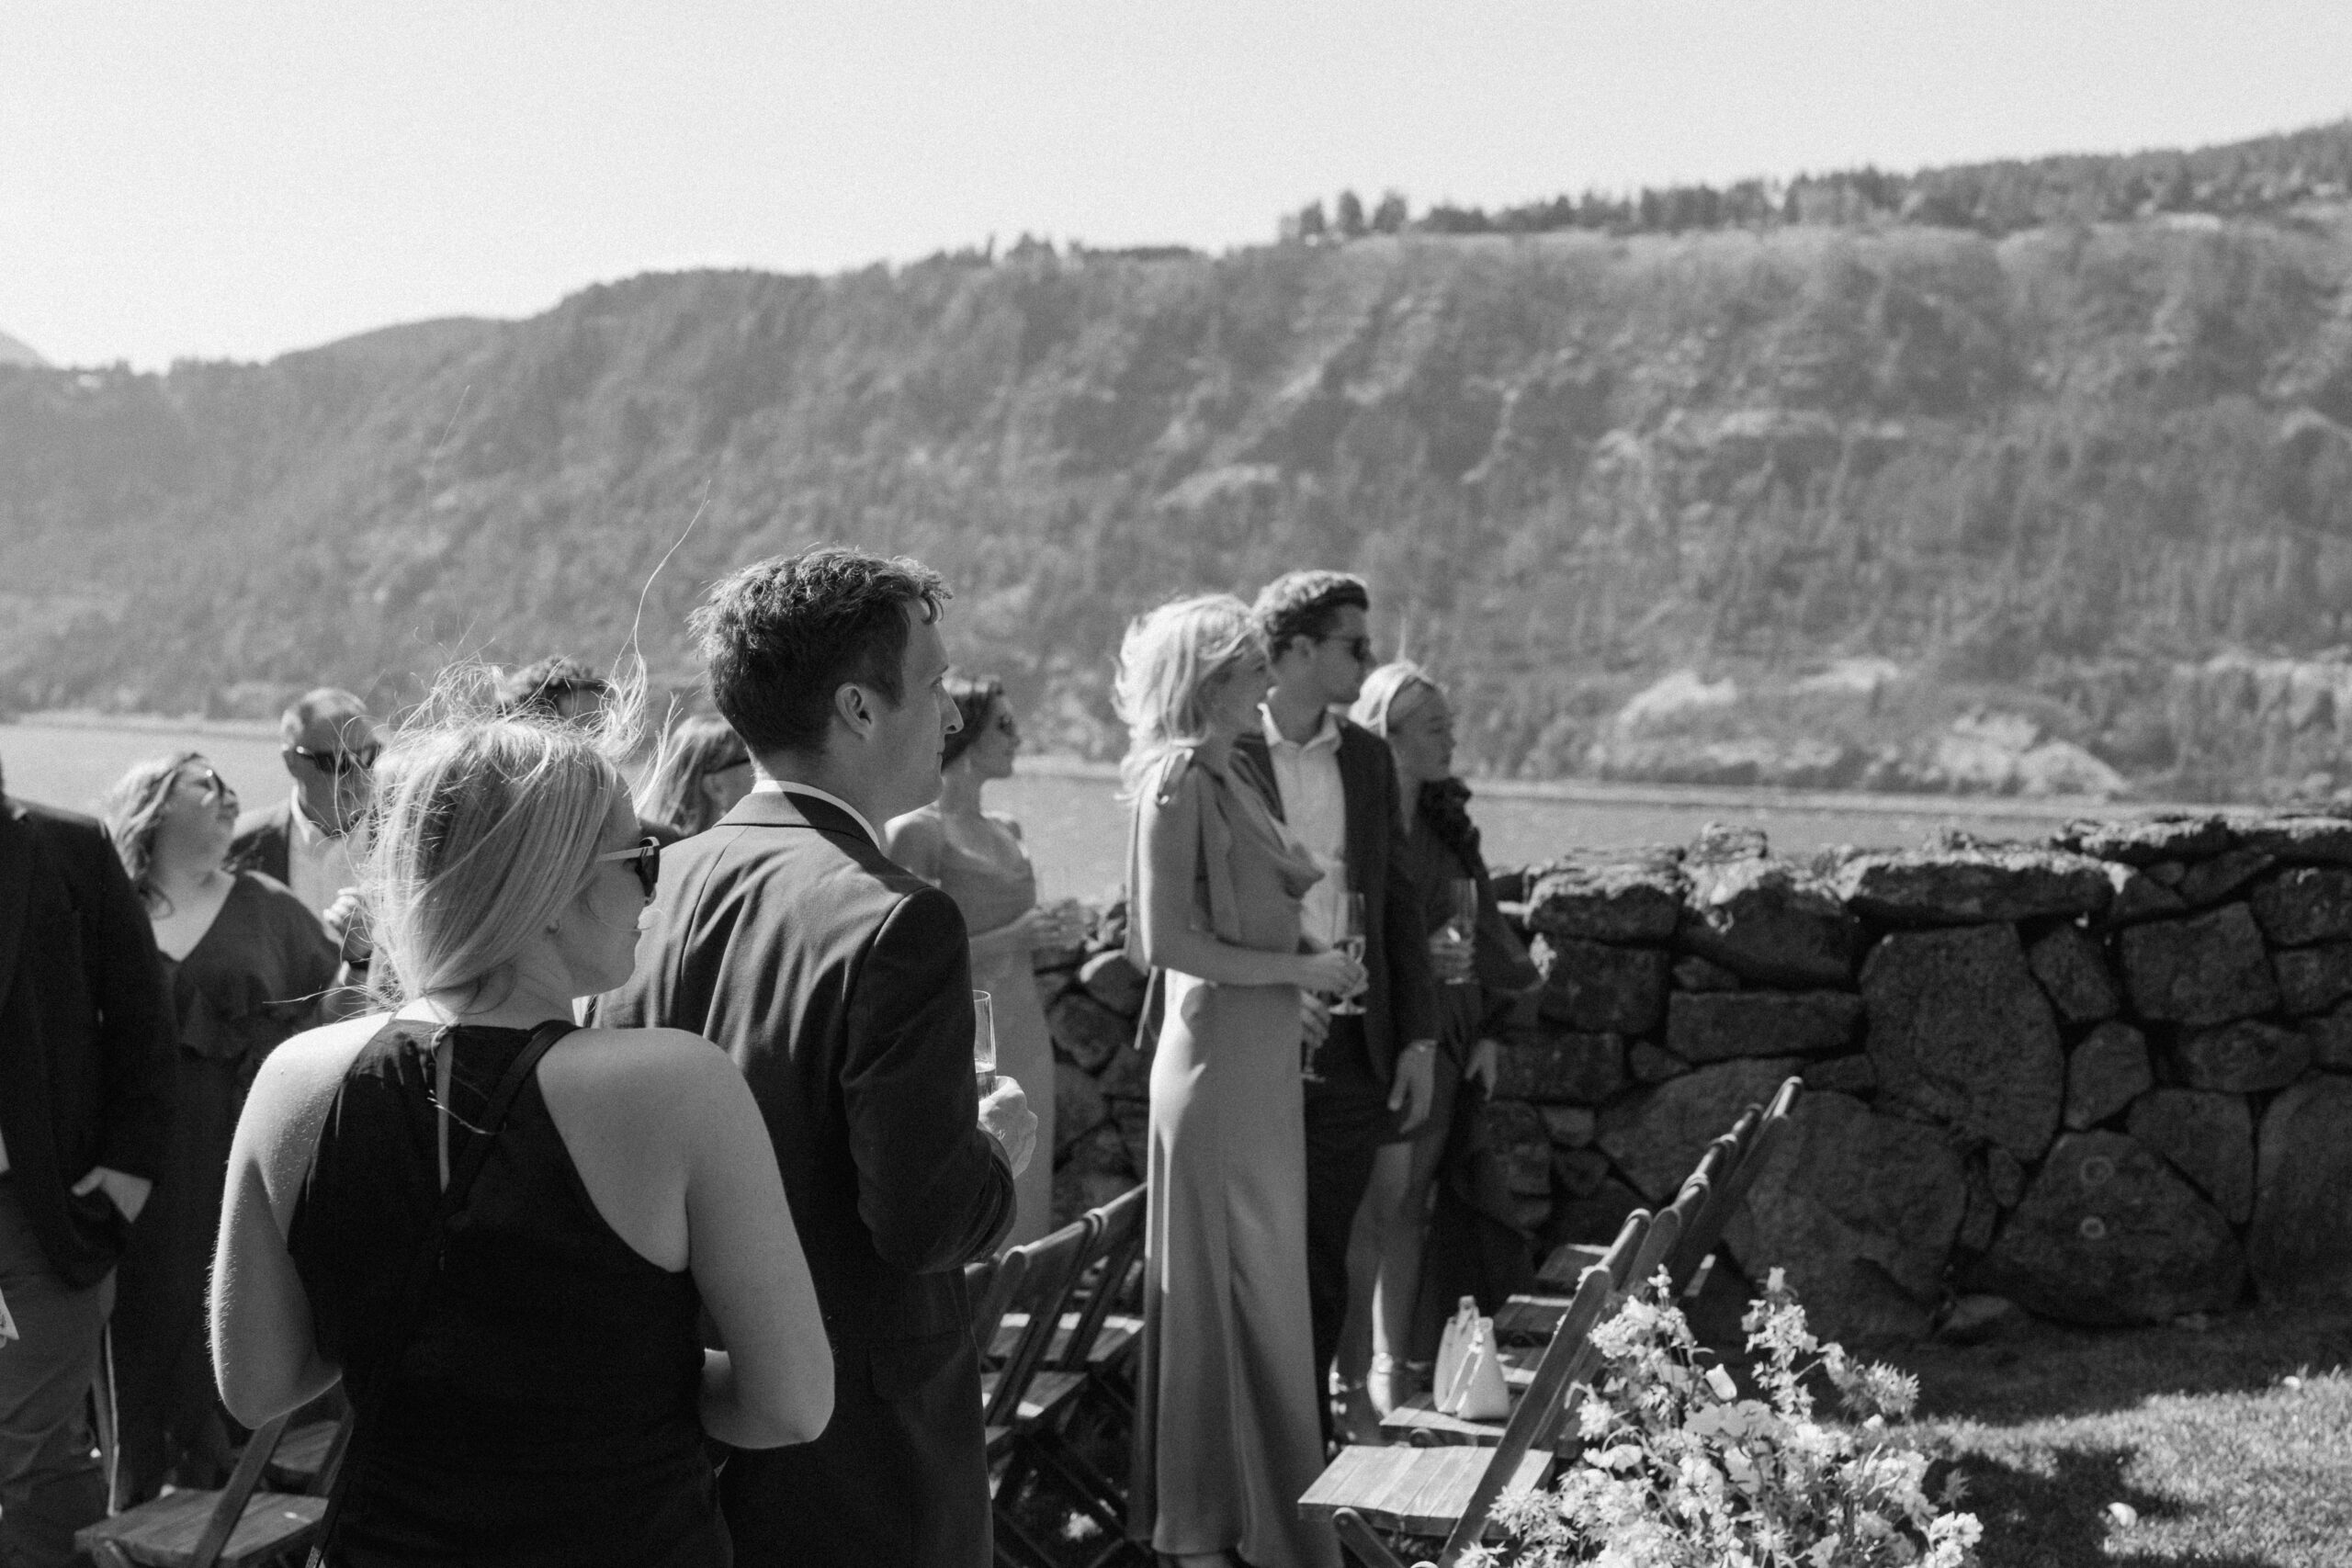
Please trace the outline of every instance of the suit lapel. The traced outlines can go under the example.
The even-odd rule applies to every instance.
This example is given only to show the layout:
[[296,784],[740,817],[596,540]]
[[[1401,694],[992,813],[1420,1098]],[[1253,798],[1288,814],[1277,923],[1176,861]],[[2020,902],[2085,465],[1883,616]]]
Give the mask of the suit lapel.
[[1345,817],[1346,852],[1353,883],[1360,891],[1367,887],[1366,874],[1374,864],[1376,853],[1385,843],[1385,826],[1377,820],[1379,782],[1373,769],[1378,762],[1377,756],[1361,743],[1362,734],[1350,721],[1334,719],[1339,726],[1338,764],[1342,785]]
[[29,904],[32,856],[28,828],[12,807],[0,797],[0,1000],[4,1000],[15,975]]

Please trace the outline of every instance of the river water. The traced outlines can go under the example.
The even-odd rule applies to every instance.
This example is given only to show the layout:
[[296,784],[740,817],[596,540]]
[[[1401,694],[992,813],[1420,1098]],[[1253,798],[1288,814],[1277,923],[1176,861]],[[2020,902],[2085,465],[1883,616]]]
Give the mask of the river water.
[[[1910,847],[1948,825],[1996,838],[2038,838],[2074,816],[2128,815],[2157,809],[2082,801],[2029,801],[1594,784],[1475,783],[1474,815],[1481,825],[1490,862],[1499,866],[1546,859],[1572,847],[1688,841],[1709,821],[1760,827],[1780,852],[1802,856],[1826,846]],[[140,758],[184,748],[202,751],[251,805],[289,789],[271,727],[48,716],[0,726],[0,761],[10,795],[95,813],[104,789]],[[1061,759],[1023,759],[1017,776],[990,786],[988,805],[1020,820],[1048,897],[1100,897],[1124,877],[1126,815],[1115,797],[1114,769]]]

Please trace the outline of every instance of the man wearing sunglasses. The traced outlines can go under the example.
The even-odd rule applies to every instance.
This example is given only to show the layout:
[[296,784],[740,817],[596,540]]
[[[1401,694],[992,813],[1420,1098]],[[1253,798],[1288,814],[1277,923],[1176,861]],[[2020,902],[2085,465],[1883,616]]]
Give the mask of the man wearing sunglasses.
[[357,894],[358,864],[366,850],[365,819],[372,799],[372,768],[381,747],[375,723],[358,696],[340,688],[322,687],[304,694],[281,717],[281,757],[294,785],[287,800],[246,813],[239,819],[231,852],[231,869],[257,871],[281,881],[320,917],[349,962],[364,965],[369,953]]

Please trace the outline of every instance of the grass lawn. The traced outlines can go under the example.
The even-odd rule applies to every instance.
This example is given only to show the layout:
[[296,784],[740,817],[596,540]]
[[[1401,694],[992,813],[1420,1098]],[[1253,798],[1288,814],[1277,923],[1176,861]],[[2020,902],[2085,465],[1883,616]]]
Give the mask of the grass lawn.
[[2217,1317],[2204,1331],[2170,1327],[2092,1332],[2029,1322],[1979,1347],[1927,1344],[1875,1353],[1919,1376],[1921,1437],[1967,1477],[1967,1506],[1984,1521],[1985,1568],[2352,1568],[2352,1310],[2247,1313]]

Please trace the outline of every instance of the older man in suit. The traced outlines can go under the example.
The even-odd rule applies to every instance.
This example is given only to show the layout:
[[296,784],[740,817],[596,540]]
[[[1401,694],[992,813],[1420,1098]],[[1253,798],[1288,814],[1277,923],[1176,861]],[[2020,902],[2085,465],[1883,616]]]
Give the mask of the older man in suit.
[[355,967],[365,967],[368,952],[356,884],[366,848],[364,825],[372,798],[372,770],[381,747],[375,722],[357,695],[340,688],[322,687],[303,694],[281,716],[281,758],[294,786],[286,800],[244,813],[236,824],[230,854],[230,869],[257,871],[287,885],[322,921]]
[[948,665],[936,624],[944,588],[927,568],[851,550],[824,548],[746,568],[719,583],[695,618],[717,707],[747,743],[759,781],[715,828],[666,851],[656,925],[630,985],[599,1002],[602,1023],[685,1027],[718,1042],[741,1065],[766,1117],[836,1359],[832,1422],[812,1444],[732,1455],[722,1474],[722,1501],[741,1568],[775,1564],[986,1568],[993,1553],[978,1368],[960,1269],[1001,1241],[1014,1221],[1013,1179],[1032,1156],[1036,1122],[1017,1083],[1001,1077],[978,1092],[967,931],[954,901],[884,856],[876,826],[936,796],[944,740],[959,720],[941,684]]
[[85,1414],[119,1260],[158,1167],[166,1129],[171,1013],[148,918],[100,824],[87,818],[0,796],[0,1288],[20,1338],[0,1348],[0,1563],[42,1568],[76,1562],[72,1534],[104,1516],[106,1499]]
[[[1308,1290],[1318,1390],[1335,1362],[1349,1306],[1348,1251],[1351,1230],[1369,1185],[1377,1147],[1412,1131],[1427,1116],[1433,1094],[1439,1010],[1417,896],[1401,872],[1407,829],[1395,763],[1385,741],[1331,710],[1355,699],[1373,660],[1366,586],[1355,577],[1330,571],[1298,571],[1268,584],[1252,607],[1272,665],[1274,683],[1262,710],[1262,732],[1240,736],[1235,751],[1286,824],[1325,868],[1325,879],[1306,895],[1305,930],[1328,944],[1340,939],[1339,899],[1348,891],[1363,896],[1366,987],[1358,1013],[1330,1013],[1310,999],[1309,1031],[1325,1030],[1306,1094]],[[1376,1422],[1353,1368],[1348,1370],[1351,1426],[1362,1427]]]

